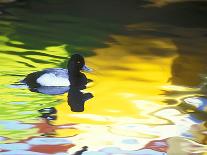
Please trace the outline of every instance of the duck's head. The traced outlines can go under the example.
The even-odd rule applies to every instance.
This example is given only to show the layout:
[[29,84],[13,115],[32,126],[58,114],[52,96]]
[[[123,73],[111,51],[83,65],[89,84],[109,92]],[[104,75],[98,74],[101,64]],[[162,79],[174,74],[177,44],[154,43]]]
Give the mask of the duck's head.
[[68,63],[68,67],[67,65],[69,73],[71,74],[75,73],[74,74],[80,73],[80,70],[86,71],[90,71],[91,69],[85,66],[85,62],[83,56],[82,56],[79,54],[73,54],[69,60]]

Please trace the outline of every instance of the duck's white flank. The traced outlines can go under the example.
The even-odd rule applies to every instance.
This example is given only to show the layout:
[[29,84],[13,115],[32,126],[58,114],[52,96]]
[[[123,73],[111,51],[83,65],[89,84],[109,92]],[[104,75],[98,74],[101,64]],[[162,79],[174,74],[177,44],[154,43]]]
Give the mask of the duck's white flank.
[[55,74],[51,73],[48,73],[44,74],[37,79],[37,83],[38,83],[43,86],[69,86],[70,84],[69,80],[65,78],[61,77],[57,77]]

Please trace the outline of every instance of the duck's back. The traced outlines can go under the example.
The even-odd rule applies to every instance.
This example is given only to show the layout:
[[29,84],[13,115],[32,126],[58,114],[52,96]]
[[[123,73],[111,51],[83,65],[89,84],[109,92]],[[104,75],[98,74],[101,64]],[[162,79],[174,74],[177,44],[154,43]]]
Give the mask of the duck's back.
[[35,72],[28,74],[26,78],[20,82],[26,83],[30,87],[48,86],[69,86],[70,84],[68,78],[68,71],[67,69],[59,68],[49,68],[44,70]]

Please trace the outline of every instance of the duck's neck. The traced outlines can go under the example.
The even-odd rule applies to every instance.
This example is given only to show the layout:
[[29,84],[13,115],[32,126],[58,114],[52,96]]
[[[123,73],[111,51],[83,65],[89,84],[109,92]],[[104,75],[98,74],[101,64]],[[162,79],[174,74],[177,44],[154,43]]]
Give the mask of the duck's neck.
[[69,68],[68,70],[69,76],[70,85],[74,85],[74,86],[78,84],[80,80],[80,76],[81,74],[79,70],[75,69],[71,68],[73,69]]
[[70,78],[71,76],[74,77],[80,76],[80,74],[81,74],[79,70],[73,69],[68,69],[68,73]]

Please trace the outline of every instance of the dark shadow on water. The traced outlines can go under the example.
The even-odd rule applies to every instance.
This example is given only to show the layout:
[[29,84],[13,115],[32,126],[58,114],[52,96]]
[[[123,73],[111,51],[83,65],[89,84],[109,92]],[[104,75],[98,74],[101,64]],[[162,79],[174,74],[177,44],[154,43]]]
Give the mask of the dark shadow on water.
[[200,85],[204,82],[202,76],[207,74],[207,64],[206,57],[207,51],[206,53],[207,46],[205,42],[207,41],[207,38],[205,38],[200,35],[192,35],[191,38],[186,38],[181,40],[177,39],[173,39],[173,40],[177,47],[178,57],[174,59],[172,66],[172,76],[170,80],[174,85],[178,85],[190,87],[200,87]]
[[[58,56],[50,54],[40,52],[36,51],[30,51],[22,52],[8,51],[3,51],[0,53],[3,53],[13,55],[27,56],[32,55],[36,55],[45,56],[53,58],[66,59],[68,58],[63,56]],[[7,44],[9,46],[16,47],[18,46],[13,44],[7,43]]]
[[[0,17],[5,21],[11,22],[12,27],[11,28],[13,32],[6,35],[12,40],[16,40],[25,44],[19,45],[13,45],[9,42],[6,44],[13,47],[18,47],[30,50],[42,50],[42,52],[33,51],[33,53],[30,51],[21,53],[21,52],[14,53],[21,57],[37,63],[48,63],[44,61],[39,61],[33,58],[27,57],[28,54],[52,57],[62,59],[62,56],[55,52],[55,54],[47,54],[44,52],[45,48],[52,46],[66,45],[66,49],[69,55],[76,51],[76,50],[81,51],[84,56],[91,56],[95,54],[92,50],[98,48],[103,48],[109,46],[104,42],[109,39],[109,34],[120,34],[132,36],[133,35],[137,36],[142,35],[150,35],[154,37],[167,37],[172,38],[181,50],[180,54],[182,59],[183,52],[182,43],[176,40],[183,36],[172,32],[166,32],[153,30],[145,31],[144,30],[129,32],[124,28],[125,25],[143,23],[151,23],[190,28],[206,28],[207,24],[206,16],[207,14],[207,2],[184,2],[174,3],[161,7],[144,7],[151,2],[143,0],[138,1],[136,0],[130,0],[126,1],[122,0],[109,0],[101,1],[91,0],[85,1],[79,0],[75,1],[69,0],[56,0],[50,1],[46,0],[42,1],[30,0],[10,4],[6,9],[13,15],[11,16],[7,15]],[[166,56],[164,54],[170,54],[163,51],[157,52],[156,55]],[[60,66],[61,68],[67,63],[63,62]],[[138,56],[143,53],[137,52]]]
[[[171,3],[165,6],[159,7],[145,7],[149,4],[151,4],[150,1],[144,0],[130,0],[126,1],[122,0],[112,0],[114,1],[108,0],[102,1],[90,0],[86,1],[78,0],[75,1],[71,0],[55,0],[51,1],[45,0],[40,2],[35,0],[27,0],[27,4],[26,2],[25,5],[19,5],[17,3],[11,6],[20,8],[22,6],[22,9],[29,10],[34,13],[39,14],[52,13],[61,14],[65,14],[76,17],[80,17],[94,19],[98,21],[113,21],[121,23],[135,23],[147,21],[160,23],[163,24],[167,24],[177,26],[189,27],[193,27],[206,26],[207,22],[206,20],[202,20],[206,17],[207,9],[206,11],[207,3],[205,0],[201,1],[189,1],[177,2]],[[62,21],[59,19],[54,19],[50,21]],[[67,21],[63,20],[64,24]]]

